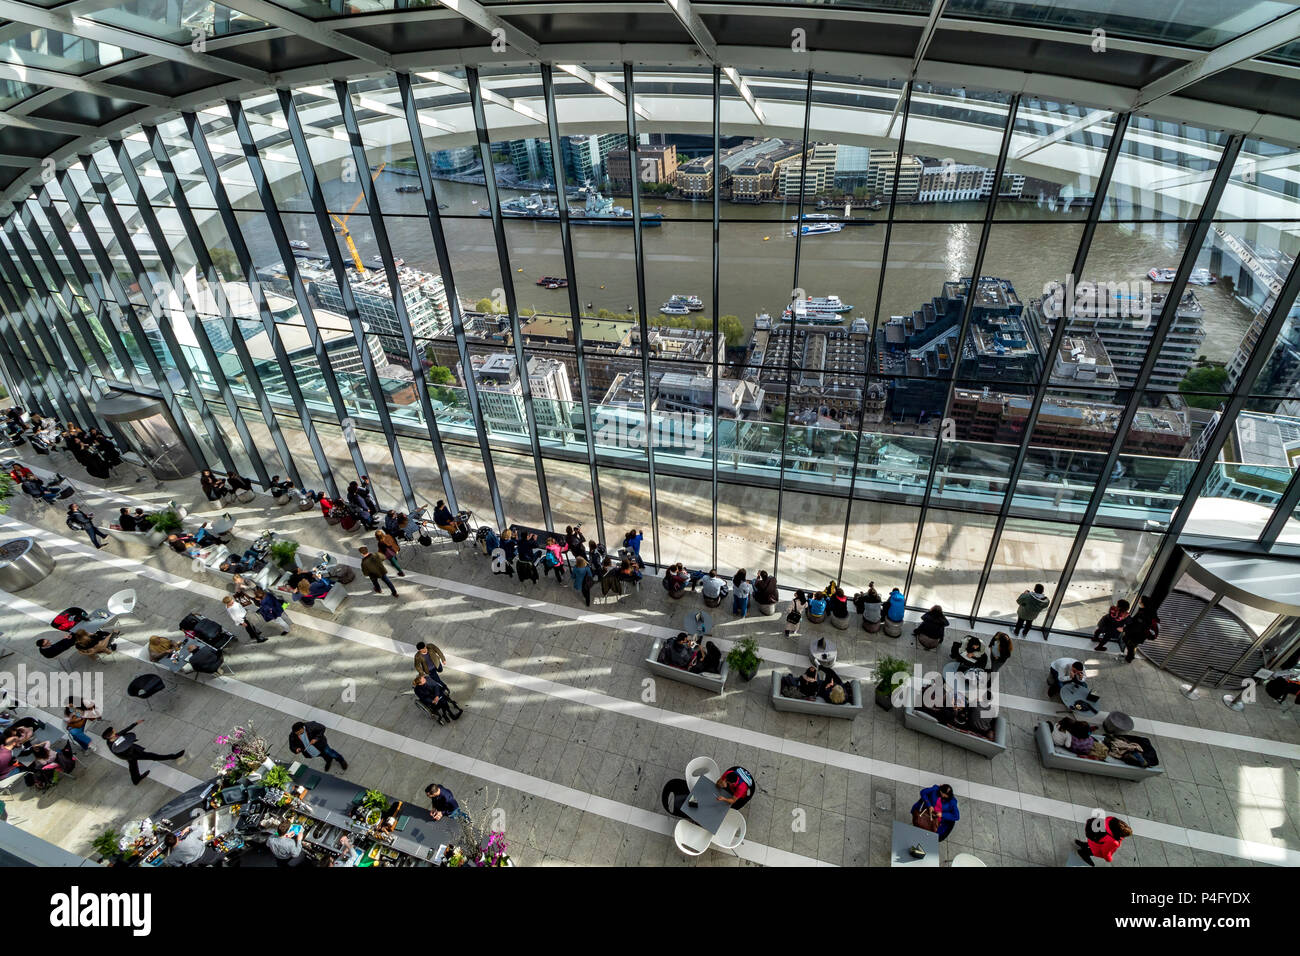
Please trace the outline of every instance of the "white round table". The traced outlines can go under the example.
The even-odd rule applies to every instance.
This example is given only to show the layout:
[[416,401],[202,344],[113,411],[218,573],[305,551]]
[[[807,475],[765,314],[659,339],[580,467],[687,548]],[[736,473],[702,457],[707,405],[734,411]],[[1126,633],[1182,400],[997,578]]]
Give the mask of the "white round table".
[[977,857],[968,853],[959,853],[951,860],[950,867],[986,867],[985,863]]

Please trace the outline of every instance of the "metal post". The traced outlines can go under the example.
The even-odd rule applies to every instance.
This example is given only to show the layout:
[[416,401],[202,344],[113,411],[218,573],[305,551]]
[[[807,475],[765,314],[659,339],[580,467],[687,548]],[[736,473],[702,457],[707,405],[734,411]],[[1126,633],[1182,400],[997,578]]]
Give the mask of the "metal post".
[[68,420],[76,417],[68,400],[56,363],[62,357],[58,348],[50,338],[45,323],[45,316],[41,315],[35,297],[23,282],[7,251],[0,244],[0,265],[14,288],[21,290],[27,300],[26,305],[17,307],[14,314],[21,316],[27,328],[27,344],[32,353],[34,361],[38,360],[48,368],[45,377],[45,391],[59,412],[58,417]]
[[[213,196],[230,242],[258,310],[259,316],[285,383],[285,388],[298,415],[327,492],[332,497],[338,497],[338,490],[331,467],[316,432],[314,424],[297,383],[295,371],[282,344],[238,221],[211,153],[200,121],[195,113],[186,113],[182,115],[201,167]],[[294,458],[286,448],[286,468]]]
[[300,490],[306,487],[298,470],[295,458],[282,434],[278,418],[266,393],[248,349],[241,327],[231,312],[221,277],[211,257],[206,240],[199,227],[157,127],[145,126],[143,130],[195,257],[196,265],[196,281],[202,279],[213,292],[223,329],[232,343],[232,348],[250,392],[257,404],[286,474]]
[[[987,557],[978,583],[972,614],[978,616],[987,582],[992,572],[1001,539],[1041,409],[1050,387],[1052,364],[1060,347],[1074,310],[1074,301],[1065,301],[1044,357],[1044,362],[1024,426],[1024,436],[1017,450],[995,526]],[[1127,129],[1130,114],[1124,113],[1115,119],[1106,156],[1094,190],[1094,200],[1088,214],[1072,266],[1071,281],[1066,284],[1066,298],[1072,296],[1076,283],[1082,280],[1087,257],[1104,204],[1104,198],[1121,150],[1123,137]],[[1065,586],[1065,582],[1058,582],[1057,591]]]
[[[712,156],[713,160],[711,275],[712,319],[712,336],[710,361],[712,366],[712,412],[711,515],[712,568],[718,568],[718,543],[719,537],[718,504],[720,499],[718,470],[719,456],[719,387],[718,378],[721,371],[716,356],[716,349],[720,333],[720,150],[720,106],[721,68],[716,64],[713,69],[712,86]],[[737,419],[734,440],[738,447],[740,435],[739,419]]]
[[[1117,426],[1115,437],[1100,470],[1097,484],[1085,510],[1061,576],[1062,583],[1070,580],[1108,486],[1111,474],[1149,382],[1168,332],[1175,320],[1185,287],[1209,228],[1215,211],[1229,180],[1244,139],[1243,134],[1233,134],[1226,145],[1196,221],[1189,235],[1185,251],[1163,306],[1146,355],[1130,388],[1131,394]],[[1043,633],[1049,633],[1065,593],[1065,586],[1059,586],[1052,599],[1043,626]]]
[[1295,514],[1297,508],[1300,504],[1300,469],[1297,469],[1293,474],[1277,505],[1261,533],[1257,542],[1265,549],[1271,549],[1276,542],[1286,524]]
[[607,542],[599,489],[593,425],[588,394],[588,379],[585,360],[580,299],[578,295],[576,269],[570,233],[571,227],[565,185],[562,148],[555,108],[552,69],[549,64],[544,63],[540,66],[545,102],[553,172],[556,188],[564,262],[569,281],[568,289],[574,338],[575,360],[579,374],[583,420],[589,458],[590,478],[599,541]]
[[[968,288],[957,336],[950,381],[923,496],[906,579],[905,594],[910,590],[920,546],[933,492],[934,482],[943,444],[943,422],[948,418],[958,381],[961,356],[978,292],[985,253],[991,232],[998,193],[1006,162],[1021,94],[1013,94],[1008,103],[1006,124],[993,176],[993,185],[986,209],[982,230],[972,266],[970,284]],[[966,617],[974,624],[975,606],[974,601]]]

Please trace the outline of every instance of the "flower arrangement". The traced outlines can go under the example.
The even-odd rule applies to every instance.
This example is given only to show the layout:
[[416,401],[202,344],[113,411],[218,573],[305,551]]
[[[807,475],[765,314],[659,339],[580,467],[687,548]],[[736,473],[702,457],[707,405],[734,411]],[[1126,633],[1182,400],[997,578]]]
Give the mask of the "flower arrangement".
[[253,725],[249,723],[247,727],[237,726],[230,733],[216,736],[213,741],[220,747],[229,747],[228,751],[219,755],[212,765],[222,785],[228,785],[236,782],[259,767],[268,759],[270,747],[266,740],[257,734]]
[[510,861],[507,851],[509,845],[503,832],[493,831],[484,847],[482,847],[473,863],[477,867],[504,867],[509,865]]

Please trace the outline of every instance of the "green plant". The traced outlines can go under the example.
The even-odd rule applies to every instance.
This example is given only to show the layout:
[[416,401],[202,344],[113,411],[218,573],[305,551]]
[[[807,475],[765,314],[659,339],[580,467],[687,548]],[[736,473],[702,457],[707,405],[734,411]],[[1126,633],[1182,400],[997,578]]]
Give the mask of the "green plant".
[[360,805],[365,811],[376,810],[382,812],[388,805],[388,798],[383,792],[373,789],[367,789],[362,797]]
[[120,847],[121,833],[114,828],[110,827],[93,840],[91,844],[92,848],[106,861],[115,861],[123,855]]
[[727,661],[733,670],[744,673],[755,673],[762,661],[758,654],[758,644],[753,638],[745,638],[736,642],[728,652]]
[[165,534],[178,533],[182,528],[182,520],[175,510],[168,509],[148,515],[147,520],[153,530]]
[[6,474],[0,473],[0,515],[8,512],[9,504],[8,500],[12,494],[13,490],[12,480]]
[[265,786],[287,791],[292,786],[293,781],[287,769],[277,764],[263,773],[261,783]]
[[296,567],[296,554],[299,548],[299,543],[291,539],[281,539],[275,541],[270,545],[269,552],[272,561],[281,568],[290,569]]
[[896,675],[905,673],[911,669],[909,662],[896,657],[884,656],[878,660],[875,669],[875,677],[877,684],[877,689],[889,692],[893,689]]

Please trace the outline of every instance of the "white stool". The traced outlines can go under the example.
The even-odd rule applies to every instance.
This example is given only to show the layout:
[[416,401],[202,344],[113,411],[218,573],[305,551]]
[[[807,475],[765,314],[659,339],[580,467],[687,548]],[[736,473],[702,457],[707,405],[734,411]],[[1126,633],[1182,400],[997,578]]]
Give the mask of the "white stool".
[[951,860],[950,867],[987,867],[983,861],[971,854],[967,853],[959,853]]
[[707,830],[686,819],[678,820],[674,832],[674,839],[678,849],[688,856],[698,856],[703,854],[709,847],[712,841],[712,834]]
[[687,764],[685,775],[688,786],[692,789],[700,778],[706,776],[711,780],[715,780],[719,777],[721,772],[716,762],[706,756],[695,758]]

